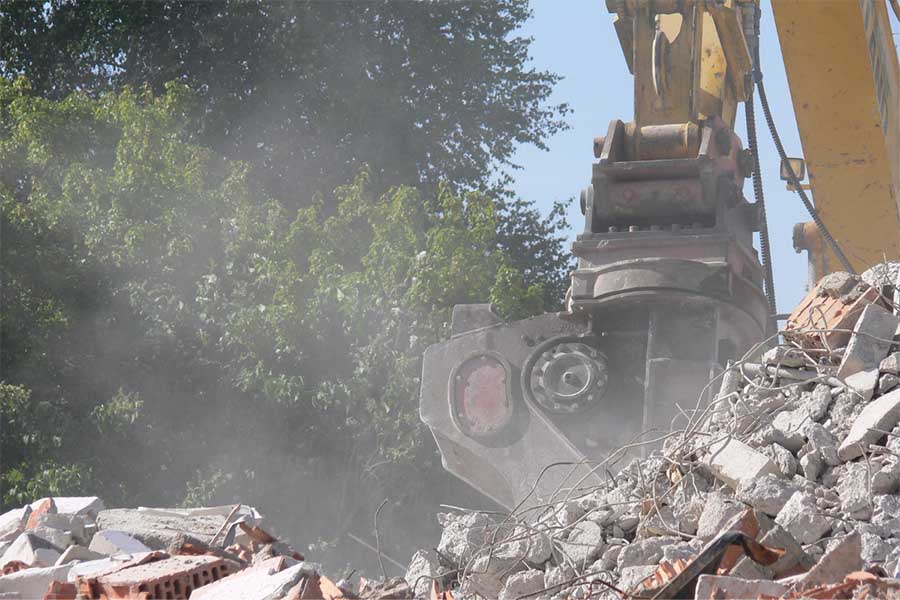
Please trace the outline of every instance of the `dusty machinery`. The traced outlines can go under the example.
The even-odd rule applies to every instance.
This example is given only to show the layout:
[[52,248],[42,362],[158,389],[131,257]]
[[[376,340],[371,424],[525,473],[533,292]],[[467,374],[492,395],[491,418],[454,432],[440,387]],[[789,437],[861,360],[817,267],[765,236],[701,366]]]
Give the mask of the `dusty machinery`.
[[[504,323],[485,304],[454,307],[451,339],[428,348],[424,358],[420,416],[431,429],[448,470],[506,507],[542,500],[561,486],[590,485],[606,470],[592,468],[617,448],[640,441],[644,451],[664,432],[682,425],[705,400],[710,377],[773,330],[775,309],[770,267],[764,268],[753,245],[754,232],[761,231],[764,260],[767,254],[764,203],[747,201],[743,195],[744,180],[756,173],[755,188],[761,187],[756,153],[744,148],[734,129],[737,104],[752,99],[760,10],[755,1],[710,0],[606,0],[627,64],[634,77],[634,121],[612,120],[605,135],[595,139],[592,184],[580,194],[585,227],[572,246],[578,260],[564,312]],[[748,128],[752,126],[752,103],[748,103]]]

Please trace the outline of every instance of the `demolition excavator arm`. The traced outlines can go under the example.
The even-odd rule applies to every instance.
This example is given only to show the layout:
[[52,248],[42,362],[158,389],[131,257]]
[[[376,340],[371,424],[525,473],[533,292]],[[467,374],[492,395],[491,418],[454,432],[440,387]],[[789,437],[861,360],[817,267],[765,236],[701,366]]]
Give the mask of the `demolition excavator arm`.
[[[539,503],[561,490],[593,485],[621,454],[613,451],[624,446],[640,453],[659,444],[671,427],[684,427],[706,403],[709,378],[773,331],[775,311],[764,204],[755,143],[754,92],[764,101],[758,57],[759,6],[755,0],[607,0],[622,50],[634,80],[634,119],[612,121],[604,135],[595,138],[591,183],[580,195],[584,226],[572,247],[577,260],[564,312],[504,323],[486,304],[454,307],[451,339],[430,347],[424,356],[420,414],[433,433],[447,469],[506,507]],[[897,249],[896,55],[881,57],[890,35],[883,4],[870,0],[773,0],[817,205],[817,229],[833,229],[859,266],[874,261],[868,237],[856,223],[856,202],[885,217],[877,232],[890,238],[890,254]],[[853,95],[827,67],[827,59],[844,66],[851,40],[857,56],[865,50],[866,66],[846,78],[866,87],[856,106],[862,113],[854,123],[840,97]],[[745,101],[749,149],[734,132],[737,106]],[[838,4],[859,21],[856,33],[842,31],[851,22],[825,8]],[[826,126],[837,111],[842,113],[841,128],[828,135]],[[744,180],[753,176],[755,203],[743,196]],[[870,61],[893,68],[893,76],[868,67]],[[827,72],[829,85],[816,89],[816,78]],[[760,232],[761,253],[753,247],[754,233]],[[835,177],[827,174],[832,165],[842,170]],[[883,140],[864,132],[876,129]],[[841,152],[865,152],[850,158]]]
[[[898,213],[900,193],[900,69],[889,20],[887,3],[882,0],[834,0],[815,2],[805,0],[771,0],[780,43],[816,211],[857,271],[886,260],[900,260],[900,219]],[[795,249],[809,251],[810,281],[843,267],[812,221],[795,226]]]

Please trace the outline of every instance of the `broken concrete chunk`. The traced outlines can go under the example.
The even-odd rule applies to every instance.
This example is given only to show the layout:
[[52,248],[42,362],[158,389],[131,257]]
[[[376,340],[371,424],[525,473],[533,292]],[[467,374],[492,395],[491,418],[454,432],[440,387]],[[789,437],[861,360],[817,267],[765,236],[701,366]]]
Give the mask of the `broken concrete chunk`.
[[760,542],[767,547],[783,549],[783,554],[774,564],[768,565],[768,569],[774,576],[779,578],[791,573],[808,570],[814,563],[810,557],[803,551],[802,547],[790,533],[777,523],[772,523],[771,528],[760,538]]
[[700,539],[709,539],[718,534],[723,526],[737,515],[744,511],[744,506],[738,502],[720,492],[711,492],[707,495],[705,505],[702,513],[700,517],[696,534]]
[[678,560],[683,560],[687,562],[699,553],[705,543],[699,539],[694,539],[690,541],[682,541],[663,547],[663,553],[662,560],[666,560],[670,563],[674,563]]
[[208,544],[224,522],[225,517],[218,515],[196,515],[184,516],[171,511],[161,511],[134,509],[111,509],[100,512],[97,517],[97,525],[100,530],[110,529],[125,532],[153,550],[166,550],[182,533]]
[[884,373],[896,376],[900,374],[900,352],[894,352],[889,355],[880,362],[879,366],[879,370]]
[[850,390],[858,395],[860,402],[867,403],[872,399],[879,380],[879,373],[878,369],[868,369],[853,374],[847,377],[845,382]]
[[0,568],[11,562],[16,562],[35,567],[45,567],[54,565],[61,553],[60,549],[43,539],[29,532],[19,535],[7,549],[0,560]]
[[815,366],[815,362],[802,350],[798,348],[789,346],[777,346],[765,352],[761,358],[761,362],[768,365],[788,367],[798,367]]
[[649,538],[629,544],[623,547],[619,553],[617,559],[617,566],[620,571],[629,567],[641,565],[656,565],[663,556],[664,549],[669,546],[680,543],[680,538],[670,536],[668,537],[657,537]]
[[55,564],[57,566],[64,565],[74,561],[84,561],[82,562],[104,559],[105,555],[93,551],[86,547],[79,545],[72,545],[67,548],[57,560]]
[[817,507],[814,495],[803,491],[798,491],[793,494],[776,517],[776,522],[802,544],[811,544],[822,538],[834,525],[834,520],[821,514]]
[[45,527],[64,531],[69,533],[76,543],[80,543],[84,545],[89,544],[89,537],[86,531],[84,521],[85,517],[69,514],[43,514],[39,519],[39,523],[38,528]]
[[55,582],[65,582],[70,567],[66,565],[26,569],[0,577],[0,594],[18,594],[18,597],[25,599],[44,598],[51,583]]
[[819,422],[824,418],[827,413],[832,401],[831,387],[826,384],[818,383],[809,396],[804,396],[804,406],[811,420],[815,422]]
[[214,582],[195,589],[190,596],[192,600],[218,600],[224,598],[240,598],[248,600],[275,600],[284,598],[293,587],[304,577],[312,579],[317,578],[320,570],[319,566],[313,563],[301,562],[271,575],[268,568],[258,568],[246,569]]
[[869,444],[873,443],[885,435],[882,431],[891,431],[900,419],[900,390],[895,390],[873,401],[865,406],[853,423],[847,436],[838,449],[838,454],[841,460],[848,461],[863,455]]
[[679,531],[691,535],[696,533],[705,504],[704,499],[699,494],[688,497],[685,501],[676,502],[673,511]]
[[776,516],[795,492],[798,491],[798,486],[778,475],[767,474],[760,477],[741,481],[736,491],[735,498],[771,516]]
[[809,422],[809,416],[806,410],[799,409],[794,411],[783,411],[777,414],[773,420],[771,425],[777,435],[771,440],[781,445],[792,452],[796,453],[802,446],[804,442],[804,437],[802,433],[802,429],[805,423]]
[[862,568],[862,560],[861,555],[862,549],[860,533],[853,533],[844,537],[830,549],[823,556],[798,583],[797,588],[802,589],[809,589],[825,584],[843,580],[844,576]]
[[880,288],[888,286],[896,287],[900,273],[900,263],[887,261],[877,264],[867,269],[860,275],[860,279],[864,282],[872,286]]
[[853,290],[859,282],[859,278],[847,272],[841,271],[837,271],[829,274],[821,278],[817,286],[819,293],[837,299]]
[[798,471],[798,462],[793,453],[779,444],[769,444],[759,448],[762,453],[769,457],[776,465],[783,476],[787,478],[793,477]]
[[835,448],[838,444],[838,438],[825,427],[818,423],[808,422],[802,427],[802,432],[807,440],[807,447],[811,450],[816,450],[820,451],[824,448],[830,446]]
[[804,476],[811,481],[816,481],[824,468],[824,462],[821,454],[818,450],[814,450],[804,455],[800,460],[801,468]]
[[625,591],[632,590],[639,584],[655,573],[658,567],[657,565],[642,565],[640,566],[627,567],[621,570],[619,581],[619,587]]
[[51,527],[41,525],[30,530],[30,533],[48,542],[57,548],[62,549],[66,548],[74,543],[73,535],[68,531]]
[[641,519],[635,535],[639,538],[645,538],[657,536],[666,536],[678,533],[677,521],[672,507],[658,503]]
[[480,513],[467,513],[462,515],[446,514],[442,515],[444,527],[441,539],[437,548],[438,552],[456,564],[463,564],[469,561],[474,553],[482,547],[488,538],[494,523],[488,516]]
[[841,475],[839,477],[836,489],[841,501],[841,508],[843,512],[857,519],[869,519],[873,508],[870,497],[871,493],[869,486],[867,465],[863,463],[849,463],[843,466]]
[[95,517],[101,511],[105,509],[104,503],[99,497],[93,496],[88,496],[84,497],[53,497],[56,508],[56,513],[62,515],[74,515]]
[[572,529],[567,540],[561,544],[561,549],[574,563],[580,567],[597,559],[605,547],[603,528],[592,522],[584,521],[575,525]]
[[857,394],[847,391],[838,394],[830,410],[830,420],[833,426],[829,428],[836,433],[843,433],[847,431],[856,417],[861,411],[863,407]]
[[133,537],[126,533],[121,531],[110,529],[106,529],[96,533],[93,537],[89,548],[90,550],[104,555],[111,556],[119,554],[131,554],[148,552],[152,549]]
[[563,527],[567,527],[575,523],[585,515],[585,510],[579,501],[570,501],[565,503],[564,503],[555,511],[554,515],[558,523]]
[[861,536],[861,556],[863,563],[863,568],[870,568],[874,566],[879,566],[884,563],[893,548],[893,544],[887,542],[877,535],[863,533]]
[[[123,561],[110,557],[82,562],[70,563],[66,565],[71,567],[68,577],[68,582],[75,582],[78,577],[88,577],[98,573],[104,572],[115,566],[122,564]],[[133,559],[144,555],[133,555]]]
[[416,597],[427,597],[430,593],[432,586],[432,582],[440,577],[442,570],[440,563],[439,557],[435,551],[431,550],[420,550],[413,555],[406,573],[405,579],[411,590],[413,590]]
[[734,489],[744,479],[760,477],[766,474],[780,474],[780,470],[768,457],[736,439],[732,438],[724,440],[712,445],[709,456],[705,460],[707,466],[714,476]]
[[470,592],[475,592],[487,598],[496,598],[502,589],[506,578],[514,572],[520,571],[526,568],[521,561],[511,558],[506,558],[491,554],[486,550],[471,563],[470,576],[464,581],[462,586],[463,596],[468,596]]
[[895,493],[900,485],[900,464],[895,457],[890,457],[872,474],[871,487],[872,494],[891,494]]
[[563,585],[570,580],[575,577],[575,571],[568,565],[549,567],[545,572],[544,577],[544,586],[550,594],[555,594],[561,591]]
[[897,375],[886,373],[879,378],[878,387],[877,389],[879,394],[883,394],[900,385],[900,379]]
[[530,570],[513,574],[506,581],[499,595],[499,600],[517,600],[520,598],[534,595],[539,592],[544,588],[544,572],[537,570]]
[[887,525],[895,534],[895,536],[900,535],[900,496],[889,494],[875,495],[873,501],[873,512],[872,523]]
[[868,304],[864,308],[853,329],[853,333],[847,347],[838,370],[837,376],[842,379],[864,370],[877,368],[888,352],[892,343],[892,339],[900,323],[900,319],[878,305]]
[[710,575],[700,575],[695,590],[695,597],[699,599],[713,598],[727,600],[739,600],[747,598],[756,598],[761,596],[780,597],[788,591],[788,587],[775,581],[742,579],[737,577]]
[[23,531],[29,515],[31,511],[30,505],[19,509],[14,509],[7,512],[0,516],[0,540],[10,540],[14,539]]

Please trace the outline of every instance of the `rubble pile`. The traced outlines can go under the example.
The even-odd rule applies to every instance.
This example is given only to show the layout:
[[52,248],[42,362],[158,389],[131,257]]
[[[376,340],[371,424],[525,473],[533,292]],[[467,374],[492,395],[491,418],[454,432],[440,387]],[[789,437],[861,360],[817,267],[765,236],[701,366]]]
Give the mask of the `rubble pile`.
[[328,580],[317,564],[309,562],[290,545],[272,536],[262,526],[262,519],[255,509],[244,505],[191,509],[106,509],[98,497],[45,498],[0,516],[0,598],[59,600],[169,599],[336,600],[361,598],[375,600],[412,597],[403,579],[377,583],[361,579],[358,589],[351,591],[349,582]]
[[620,450],[601,463],[589,463],[606,480],[602,486],[585,488],[572,481],[550,498],[530,498],[509,514],[461,510],[439,516],[444,531],[437,547],[417,552],[405,578],[417,597],[526,599],[603,598],[900,598],[900,324],[893,299],[896,264],[871,270],[860,278],[839,272],[824,278],[791,315],[779,345],[763,344],[714,378],[702,399],[678,399],[685,416],[678,429]]

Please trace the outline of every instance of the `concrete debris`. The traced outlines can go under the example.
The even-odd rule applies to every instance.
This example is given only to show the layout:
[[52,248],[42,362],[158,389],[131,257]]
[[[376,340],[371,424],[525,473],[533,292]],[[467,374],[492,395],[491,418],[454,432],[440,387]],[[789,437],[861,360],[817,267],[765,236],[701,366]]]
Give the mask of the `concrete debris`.
[[895,390],[873,401],[863,408],[853,423],[847,436],[840,445],[838,455],[842,460],[847,461],[861,456],[868,450],[868,445],[875,442],[886,435],[885,430],[889,432],[900,420],[900,390]]
[[833,519],[821,513],[816,504],[816,500],[813,495],[803,491],[796,491],[777,515],[776,521],[799,542],[803,544],[809,544],[819,541],[834,525]]
[[800,470],[800,464],[794,454],[779,444],[774,443],[760,448],[761,452],[767,456],[773,461],[780,471],[783,477],[790,479]]
[[866,403],[871,400],[878,385],[880,374],[879,369],[875,369],[863,370],[846,377],[845,381],[849,389],[857,394],[861,403]]
[[734,496],[742,502],[771,516],[777,516],[788,501],[798,489],[797,485],[781,476],[767,474],[763,476],[741,481]]
[[19,535],[7,549],[0,559],[0,567],[6,572],[10,564],[17,564],[41,567],[53,566],[61,554],[61,549],[32,533],[28,532]]
[[[348,600],[352,599],[383,600],[414,597],[411,585],[400,579],[372,583],[361,578],[358,594],[347,580],[336,584],[326,577],[318,565],[304,561],[301,554],[263,529],[261,516],[253,509],[242,505],[196,509],[119,509],[108,511],[98,497],[45,498],[0,516],[5,534],[20,531],[14,541],[8,542],[0,560],[0,598],[34,598],[48,600],[79,600],[237,598],[256,600]],[[432,582],[447,572],[433,550],[411,565],[427,576],[427,584],[417,591],[422,598],[431,591]],[[550,541],[546,539],[536,558],[550,558]],[[156,546],[168,541],[167,551],[151,548],[147,541]]]
[[880,377],[878,382],[877,391],[879,394],[883,394],[891,390],[900,385],[900,377],[894,374],[888,373],[883,373]]
[[605,548],[603,527],[591,521],[582,521],[573,527],[566,541],[562,543],[562,549],[576,565],[581,566],[596,559]]
[[94,535],[88,550],[108,556],[122,554],[135,554],[148,552],[152,549],[124,532],[112,529],[100,530],[96,535]]
[[83,562],[98,560],[102,559],[106,556],[101,553],[93,551],[83,546],[75,544],[67,548],[57,560],[55,564],[59,566],[71,563],[76,561]]
[[9,541],[16,538],[19,534],[23,532],[31,510],[30,506],[26,506],[19,509],[14,509],[7,512],[0,516],[0,541]]
[[101,511],[97,517],[98,529],[120,531],[139,541],[147,547],[154,550],[164,550],[175,540],[179,533],[184,533],[205,543],[209,543],[218,530],[222,523],[224,515],[185,514],[174,511],[159,511],[144,509],[114,509]]
[[67,564],[62,566],[38,567],[25,569],[0,577],[0,594],[9,594],[13,597],[26,599],[43,598],[53,582],[65,583],[70,568]]
[[697,527],[696,534],[700,539],[710,539],[728,522],[743,511],[744,507],[741,503],[721,492],[710,492],[706,498],[706,502]]
[[413,555],[405,577],[406,582],[417,597],[426,597],[432,588],[432,582],[441,579],[442,573],[446,571],[441,564],[439,555],[434,550],[420,550]]
[[[565,489],[536,507],[525,506],[504,518],[468,513],[443,517],[444,532],[437,556],[417,554],[409,573],[440,573],[442,589],[474,592],[480,558],[493,544],[497,563],[506,569],[486,568],[491,596],[562,600],[573,598],[619,598],[619,592],[644,597],[747,598],[853,597],[852,590],[868,590],[869,597],[885,597],[887,590],[900,597],[900,583],[884,576],[900,575],[900,343],[893,345],[900,320],[885,308],[881,284],[845,274],[833,274],[819,284],[792,314],[783,343],[721,374],[709,387],[720,390],[715,403],[684,431],[673,431],[662,447],[629,461],[620,457],[604,484],[588,489]],[[551,551],[542,553],[539,562],[504,552],[507,529],[543,548],[548,540]],[[427,588],[410,582],[419,598]]]
[[539,570],[531,570],[511,575],[506,581],[499,595],[499,600],[517,600],[521,597],[539,593],[544,587],[544,573]]
[[869,304],[864,308],[853,329],[853,333],[845,351],[837,373],[838,378],[845,378],[864,370],[877,369],[890,350],[895,331],[900,323],[900,319],[877,304]]
[[444,528],[440,542],[437,549],[440,554],[456,564],[468,562],[476,551],[484,545],[489,538],[494,524],[493,520],[483,513],[471,513],[460,515],[445,513],[438,516],[438,520]]
[[732,488],[737,488],[742,480],[756,478],[768,474],[780,475],[780,470],[767,456],[736,439],[730,438],[717,443],[711,446],[706,464],[714,476],[728,485]]
[[725,600],[739,600],[747,598],[755,598],[761,595],[777,598],[789,591],[788,587],[775,581],[763,580],[750,580],[727,576],[707,575],[700,575],[695,592],[695,598],[713,598]]
[[688,427],[669,433],[662,445],[623,451],[598,470],[602,484],[563,483],[555,495],[533,499],[510,514],[472,510],[439,514],[442,536],[412,556],[404,577],[375,582],[361,578],[355,592],[348,580],[335,583],[289,545],[268,533],[258,512],[244,505],[193,509],[106,509],[98,498],[45,498],[0,516],[0,594],[25,592],[39,598],[126,597],[309,599],[482,598],[553,600],[620,597],[751,598],[900,597],[900,564],[900,347],[893,344],[900,320],[884,308],[882,284],[835,273],[819,284],[792,314],[782,345],[740,360],[710,383],[710,390],[720,390],[709,410],[690,412]]

